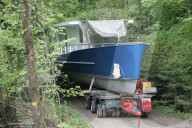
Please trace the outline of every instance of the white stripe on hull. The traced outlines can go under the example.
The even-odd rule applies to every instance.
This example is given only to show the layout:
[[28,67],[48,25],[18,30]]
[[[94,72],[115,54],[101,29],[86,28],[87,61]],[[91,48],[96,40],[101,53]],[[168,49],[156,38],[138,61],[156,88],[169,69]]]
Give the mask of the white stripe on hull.
[[[136,89],[136,85],[137,79],[112,79],[100,77],[95,77],[95,80],[93,86],[97,88],[105,89],[109,91],[112,91],[119,94],[123,94],[134,95]],[[75,80],[76,80],[80,83],[86,86],[87,87],[89,87],[90,84],[93,77],[93,76],[84,75],[80,74],[70,73],[69,76]]]

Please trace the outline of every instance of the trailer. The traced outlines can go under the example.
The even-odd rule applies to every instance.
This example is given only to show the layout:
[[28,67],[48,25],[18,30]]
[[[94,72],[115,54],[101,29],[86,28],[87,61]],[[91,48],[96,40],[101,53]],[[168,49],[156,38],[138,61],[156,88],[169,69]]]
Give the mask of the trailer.
[[85,105],[86,109],[90,109],[92,113],[97,113],[97,116],[98,118],[110,116],[114,117],[118,117],[122,114],[120,113],[131,113],[131,114],[143,117],[148,117],[148,114],[151,110],[152,106],[151,99],[157,92],[157,90],[151,82],[147,82],[146,80],[138,80],[137,84],[137,88],[134,95],[117,94],[113,92],[106,90],[102,90],[92,89],[92,84],[93,86],[94,79],[93,79],[90,86],[89,90],[82,92],[84,93],[85,101]]

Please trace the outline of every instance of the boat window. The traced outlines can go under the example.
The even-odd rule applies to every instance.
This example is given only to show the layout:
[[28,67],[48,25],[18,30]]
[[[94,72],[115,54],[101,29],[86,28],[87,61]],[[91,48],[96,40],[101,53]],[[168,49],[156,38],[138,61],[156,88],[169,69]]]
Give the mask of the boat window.
[[58,31],[56,33],[56,41],[59,42],[60,42],[67,39],[66,28],[58,28]]
[[59,37],[59,41],[62,41],[67,39],[66,29],[63,29],[59,31],[58,35]]

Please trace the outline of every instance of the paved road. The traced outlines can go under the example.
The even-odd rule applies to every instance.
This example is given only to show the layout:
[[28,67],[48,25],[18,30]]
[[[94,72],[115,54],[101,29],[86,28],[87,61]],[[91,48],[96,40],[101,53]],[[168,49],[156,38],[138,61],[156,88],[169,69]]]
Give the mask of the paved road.
[[[86,120],[95,128],[137,128],[138,126],[138,117],[129,115],[125,117],[113,117],[101,118],[97,118],[97,115],[90,112],[92,111],[85,109],[85,102],[83,97],[76,97],[78,98],[73,98],[67,99],[68,103],[68,105],[72,107],[74,109],[80,112],[85,120]],[[168,117],[163,115],[157,114],[159,113],[151,112],[148,118],[142,118],[141,121],[140,128],[192,128],[192,122],[188,120],[174,119],[176,118]]]

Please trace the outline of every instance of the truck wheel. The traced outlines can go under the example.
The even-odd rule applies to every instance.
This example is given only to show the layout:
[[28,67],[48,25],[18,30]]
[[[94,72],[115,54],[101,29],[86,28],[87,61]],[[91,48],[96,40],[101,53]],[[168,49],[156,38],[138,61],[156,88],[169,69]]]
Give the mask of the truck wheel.
[[102,107],[103,117],[106,117],[107,113],[106,107],[103,103]]
[[96,113],[97,110],[96,109],[97,105],[96,107],[96,104],[94,100],[92,100],[91,105],[91,111],[92,113]]
[[86,109],[90,109],[91,107],[91,102],[90,98],[85,97],[85,105]]
[[142,117],[143,118],[147,118],[148,116],[148,112],[142,112],[141,118]]
[[100,118],[102,117],[102,111],[100,105],[98,103],[97,108],[97,117]]
[[112,113],[112,117],[116,117],[116,110],[114,108],[114,111]]
[[120,115],[120,110],[118,108],[116,111],[116,117],[119,117]]

